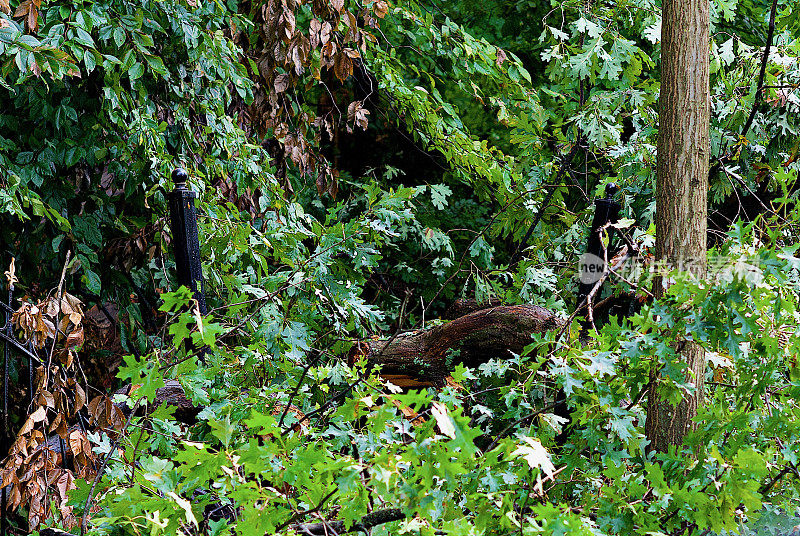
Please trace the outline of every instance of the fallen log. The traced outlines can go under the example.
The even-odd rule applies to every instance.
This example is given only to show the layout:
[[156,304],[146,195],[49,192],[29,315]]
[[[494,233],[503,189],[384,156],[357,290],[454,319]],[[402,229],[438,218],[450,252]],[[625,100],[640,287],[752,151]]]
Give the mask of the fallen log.
[[474,299],[466,299],[462,298],[454,301],[445,312],[442,317],[444,319],[453,320],[479,310],[482,310],[503,305],[499,299],[495,298],[490,298],[488,301],[480,302]]
[[[473,368],[495,357],[508,357],[510,352],[519,353],[530,343],[532,335],[562,328],[563,322],[552,311],[535,305],[489,307],[472,312],[447,323],[427,329],[404,333],[392,338],[362,341],[357,344],[352,357],[366,356],[370,366],[380,366],[382,377],[403,388],[440,387],[446,384],[446,379],[456,364],[462,363]],[[139,410],[143,415],[162,405],[175,406],[175,420],[190,425],[195,424],[198,413],[204,408],[193,405],[177,380],[167,380],[164,387],[157,389],[154,402]],[[58,436],[48,438],[47,447],[60,454],[61,446]],[[117,390],[116,394],[132,395],[138,386],[127,385]],[[124,403],[113,405],[126,418],[131,410]],[[298,408],[291,406],[289,410],[301,420],[305,417]],[[278,403],[274,411],[281,413],[286,407]],[[71,453],[69,442],[65,443],[67,453]],[[77,425],[70,428],[69,432],[78,429]],[[466,307],[478,306],[468,303]]]
[[369,533],[370,528],[386,523],[402,520],[406,518],[405,514],[400,509],[392,508],[377,510],[363,516],[360,521],[347,528],[343,521],[335,520],[322,523],[303,523],[292,525],[291,528],[299,534],[310,536],[325,536],[333,534],[342,534],[350,532],[360,532]]
[[[183,388],[177,380],[166,380],[164,387],[156,389],[155,394],[154,401],[139,413],[149,413],[162,405],[172,406],[175,407],[175,417],[177,421],[187,424],[195,424],[197,415],[204,408],[195,406],[187,397]],[[133,395],[139,386],[128,384],[117,390],[114,394]],[[124,404],[117,405],[126,417],[131,410]]]
[[510,356],[509,352],[520,353],[531,341],[531,335],[561,328],[564,323],[552,311],[534,305],[492,307],[475,311],[449,322],[428,329],[404,333],[388,339],[362,341],[355,346],[351,359],[366,357],[369,365],[381,367],[381,376],[401,387],[442,386],[455,365],[461,363],[470,367],[475,367],[493,358],[504,358]]

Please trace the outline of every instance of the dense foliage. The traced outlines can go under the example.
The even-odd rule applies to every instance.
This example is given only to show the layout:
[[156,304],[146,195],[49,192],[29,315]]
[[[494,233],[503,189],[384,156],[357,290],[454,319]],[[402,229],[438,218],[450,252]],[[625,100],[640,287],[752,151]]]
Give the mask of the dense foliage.
[[[374,534],[718,534],[790,527],[800,510],[797,442],[800,438],[800,335],[797,182],[800,165],[800,11],[792,0],[775,1],[774,32],[768,31],[772,1],[712,0],[712,271],[707,281],[679,280],[660,301],[649,300],[660,52],[660,2],[655,0],[587,1],[269,0],[265,2],[0,0],[0,215],[4,265],[15,259],[17,332],[35,340],[41,361],[34,402],[12,426],[20,434],[2,471],[19,532],[51,525],[91,534],[274,534],[302,530],[300,524],[338,519],[348,528],[369,512],[398,507],[404,519],[372,528]],[[569,321],[570,329],[535,336],[523,354],[488,356],[479,367],[454,366],[446,387],[403,391],[358,360],[358,341],[434,325],[456,298],[547,306]],[[611,276],[602,297],[639,304],[590,329],[584,342],[574,310],[578,256],[583,252],[594,200],[609,182],[618,183],[624,212],[618,233],[637,246],[641,270]],[[661,455],[648,451],[643,422],[654,363],[661,367],[660,389],[675,401],[691,390],[674,349],[687,337],[705,346],[711,362],[696,431],[681,450]],[[166,201],[173,167],[185,166],[199,195],[201,241],[209,315],[195,315],[191,294],[175,284]],[[115,304],[119,341],[105,347],[83,330],[89,305]],[[174,406],[142,411],[160,388],[178,382],[199,413],[194,424],[176,418]],[[79,362],[99,385],[113,368],[120,383],[137,386],[114,399],[135,410],[129,417],[88,384]],[[51,436],[62,436],[75,454],[67,465],[42,450]],[[557,389],[566,392],[572,424],[552,413]],[[768,37],[772,42],[762,81],[759,76]],[[22,379],[25,364],[11,370]]]

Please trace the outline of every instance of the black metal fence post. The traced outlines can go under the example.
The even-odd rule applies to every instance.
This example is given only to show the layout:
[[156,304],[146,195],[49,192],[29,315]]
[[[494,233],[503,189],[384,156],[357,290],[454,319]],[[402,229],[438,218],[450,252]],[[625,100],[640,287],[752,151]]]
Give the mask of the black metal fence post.
[[[201,315],[206,315],[207,309],[204,294],[204,287],[201,264],[197,222],[197,215],[194,201],[198,195],[187,187],[188,174],[183,168],[177,168],[171,173],[175,187],[169,195],[170,218],[178,284],[187,287],[192,291]],[[205,363],[205,346],[199,350],[198,358],[201,363]],[[190,350],[194,348],[190,340],[187,344]]]
[[207,310],[204,294],[204,287],[200,257],[200,252],[195,201],[197,194],[187,187],[188,174],[184,169],[178,168],[173,171],[172,176],[175,187],[169,195],[170,217],[173,247],[174,247],[178,283],[192,290],[201,314],[206,314]]
[[[604,254],[604,248],[602,242],[601,230],[607,223],[614,223],[618,221],[621,205],[613,200],[618,190],[617,184],[611,183],[606,186],[604,199],[595,199],[595,211],[588,240],[586,253],[580,259],[580,285],[576,302],[576,308],[580,307],[587,299],[590,293],[601,277],[606,268],[605,259],[608,255]],[[565,420],[561,432],[554,438],[558,446],[564,445],[570,433],[572,425],[571,416],[564,388],[558,388],[554,395],[554,402],[553,413]],[[613,237],[614,228],[609,228],[607,232],[609,237],[609,250]],[[580,338],[584,338],[587,328],[587,322],[583,322]]]
[[[586,254],[581,258],[580,275],[581,281],[577,297],[576,307],[580,307],[586,299],[605,270],[605,258],[611,254],[605,255],[601,239],[601,229],[608,223],[618,222],[621,205],[612,199],[618,191],[617,184],[611,183],[606,186],[605,199],[595,199],[595,211],[588,240]],[[608,228],[609,246],[614,233],[614,228]]]

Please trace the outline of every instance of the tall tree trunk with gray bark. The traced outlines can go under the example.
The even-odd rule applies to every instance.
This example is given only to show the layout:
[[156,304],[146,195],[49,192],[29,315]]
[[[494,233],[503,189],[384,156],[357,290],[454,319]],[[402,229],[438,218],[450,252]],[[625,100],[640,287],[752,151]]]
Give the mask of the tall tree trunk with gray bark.
[[[709,0],[663,0],[662,27],[660,113],[657,171],[656,259],[670,266],[682,268],[694,277],[705,277],[706,271],[707,199],[709,163],[709,111],[710,103],[709,80]],[[702,400],[704,374],[706,363],[703,349],[689,340],[678,344],[679,353],[687,365],[688,379],[696,385],[695,394],[685,394],[682,402],[676,407],[660,397],[655,381],[651,382],[647,416],[646,433],[653,449],[664,452],[672,445],[680,445],[692,426],[692,421]],[[668,284],[668,280],[656,281],[655,294],[661,296]],[[652,373],[658,375],[657,366]]]

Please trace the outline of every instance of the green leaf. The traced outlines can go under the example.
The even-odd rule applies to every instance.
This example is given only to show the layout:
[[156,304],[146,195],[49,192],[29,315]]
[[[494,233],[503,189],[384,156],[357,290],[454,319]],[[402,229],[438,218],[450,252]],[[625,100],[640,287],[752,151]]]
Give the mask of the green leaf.
[[[89,292],[100,297],[102,288],[101,287],[101,282],[99,276],[95,272],[88,268],[84,266],[83,270],[83,274],[81,278],[83,284]],[[56,248],[55,242],[53,247]]]
[[128,380],[133,385],[139,385],[136,389],[132,391],[130,396],[134,399],[145,398],[148,402],[152,402],[155,398],[155,394],[157,389],[165,386],[164,378],[157,364],[146,359],[138,360],[134,355],[129,355],[124,358],[124,363],[119,369],[117,376],[120,380]]
[[452,190],[445,184],[440,184],[436,185],[429,185],[431,196],[431,200],[433,204],[437,209],[442,210],[447,207],[447,198],[452,194]]
[[232,438],[237,429],[236,424],[231,422],[230,414],[229,412],[225,414],[224,420],[210,419],[207,422],[212,430],[212,435],[218,438],[225,448],[230,447]]
[[85,50],[83,57],[84,63],[86,67],[87,72],[90,73],[95,69],[96,65],[93,51]]
[[159,74],[167,74],[167,70],[162,60],[157,56],[149,55],[145,55],[145,59],[152,70]]
[[167,312],[173,312],[189,305],[193,299],[193,292],[185,286],[181,286],[175,292],[168,292],[161,294],[162,304],[159,308],[160,311]]
[[141,77],[144,71],[144,67],[142,63],[137,62],[132,65],[128,71],[128,74],[131,80],[135,80]]
[[121,47],[125,43],[126,38],[124,30],[120,27],[116,27],[113,32],[113,38],[115,43],[117,47]]

